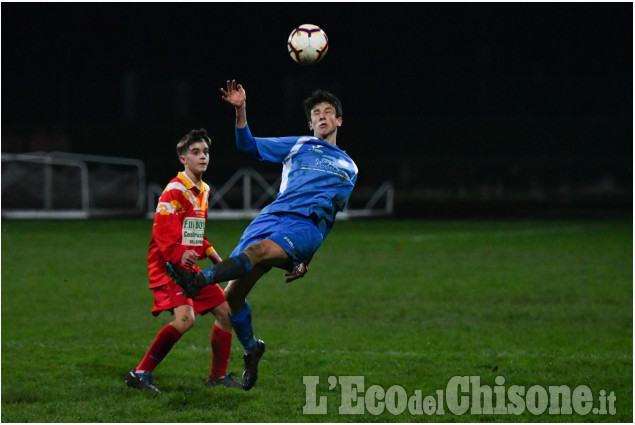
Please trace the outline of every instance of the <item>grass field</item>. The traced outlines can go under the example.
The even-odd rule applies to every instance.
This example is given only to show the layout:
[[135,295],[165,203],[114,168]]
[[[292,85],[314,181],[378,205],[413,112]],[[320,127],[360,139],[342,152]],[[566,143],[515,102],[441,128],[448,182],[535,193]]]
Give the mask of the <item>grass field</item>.
[[[250,392],[203,386],[209,366],[211,316],[200,317],[195,327],[183,337],[155,372],[155,384],[163,393],[157,397],[127,388],[120,377],[138,363],[158,330],[168,321],[168,316],[151,316],[152,297],[146,281],[146,254],[152,223],[146,220],[38,221],[2,221],[2,350],[2,422],[526,422],[633,422],[633,221],[340,221],[312,262],[310,274],[295,283],[284,284],[281,270],[272,270],[250,294],[256,335],[268,342],[257,385]],[[445,407],[444,414],[421,415],[407,408],[398,415],[403,398],[394,386],[399,385],[410,398],[419,390],[424,397],[446,389],[453,376],[480,377],[480,385],[527,388],[557,386],[589,386],[597,408],[601,394],[615,394],[615,414],[549,414],[549,409],[536,416],[527,408],[520,415],[479,414],[474,409],[457,416]],[[363,376],[365,387],[359,394],[363,415],[339,413],[348,392],[339,385],[330,390],[329,377]],[[232,250],[247,222],[210,222],[206,231],[224,257]],[[302,414],[308,398],[303,376],[318,376],[317,397],[325,397],[326,414]],[[229,371],[242,372],[241,349],[235,337]],[[374,399],[367,390],[375,384],[398,398]]]

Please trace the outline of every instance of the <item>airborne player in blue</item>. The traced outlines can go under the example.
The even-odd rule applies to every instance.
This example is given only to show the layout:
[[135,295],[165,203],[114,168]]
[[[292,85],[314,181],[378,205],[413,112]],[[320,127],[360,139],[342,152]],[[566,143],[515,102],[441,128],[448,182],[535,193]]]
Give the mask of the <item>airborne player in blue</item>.
[[283,164],[281,184],[277,198],[260,212],[245,230],[237,246],[229,258],[197,274],[170,262],[166,265],[168,272],[183,289],[187,297],[194,297],[204,286],[229,280],[224,292],[230,309],[229,317],[238,338],[245,350],[242,383],[244,390],[250,390],[256,382],[259,361],[265,351],[265,342],[254,337],[251,310],[246,297],[258,280],[274,266],[288,271],[286,283],[303,277],[314,254],[333,227],[336,214],[345,208],[356,181],[358,172],[357,166],[347,154],[336,146],[337,130],[342,124],[342,107],[339,99],[327,91],[317,90],[302,103],[314,136],[270,138],[254,138],[247,124],[246,109],[246,94],[244,88],[234,80],[227,82],[227,89],[221,89],[224,100],[236,109],[236,147],[252,154],[259,159]]

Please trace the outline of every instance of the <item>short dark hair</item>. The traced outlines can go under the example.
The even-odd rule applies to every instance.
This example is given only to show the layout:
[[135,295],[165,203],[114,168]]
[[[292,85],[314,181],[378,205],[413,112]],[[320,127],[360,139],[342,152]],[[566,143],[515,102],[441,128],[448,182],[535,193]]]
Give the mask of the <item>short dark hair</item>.
[[339,118],[342,116],[342,105],[340,101],[336,96],[329,92],[321,89],[313,91],[312,95],[303,101],[303,107],[308,120],[311,121],[311,111],[317,104],[325,102],[331,104],[335,108],[336,112],[336,117]]
[[202,141],[206,143],[208,147],[211,147],[211,140],[207,134],[206,129],[202,128],[198,130],[191,130],[187,135],[183,136],[177,144],[177,152],[178,156],[185,155],[192,144],[197,143]]

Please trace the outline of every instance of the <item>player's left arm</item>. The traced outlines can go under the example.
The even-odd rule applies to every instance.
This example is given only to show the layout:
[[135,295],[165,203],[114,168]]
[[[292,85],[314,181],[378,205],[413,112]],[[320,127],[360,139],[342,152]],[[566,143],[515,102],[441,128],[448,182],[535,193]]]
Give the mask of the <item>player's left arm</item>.
[[277,163],[283,162],[290,152],[298,140],[298,137],[293,136],[279,137],[254,137],[251,132],[249,126],[242,128],[235,127],[236,145],[238,149],[247,152],[251,154],[260,160]]
[[211,245],[206,249],[206,254],[210,261],[214,264],[221,263],[222,259],[215,249],[213,245],[209,244]]
[[204,235],[203,240],[203,251],[206,257],[210,259],[211,260],[213,264],[216,264],[223,260],[222,259],[215,249],[214,244],[210,243],[207,237],[207,235]]

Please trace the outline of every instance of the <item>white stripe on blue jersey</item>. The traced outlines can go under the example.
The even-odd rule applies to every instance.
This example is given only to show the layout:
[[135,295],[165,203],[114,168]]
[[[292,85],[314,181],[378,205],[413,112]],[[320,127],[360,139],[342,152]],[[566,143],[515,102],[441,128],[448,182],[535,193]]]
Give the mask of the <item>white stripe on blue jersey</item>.
[[239,149],[249,152],[261,160],[283,164],[282,178],[279,192],[275,200],[263,209],[262,213],[288,212],[300,214],[309,217],[314,213],[319,220],[324,219],[328,227],[332,226],[337,212],[344,210],[357,179],[358,169],[353,160],[341,149],[317,138],[310,136],[296,136],[276,138],[256,138],[251,135],[249,127],[241,129],[236,128],[236,142]]

